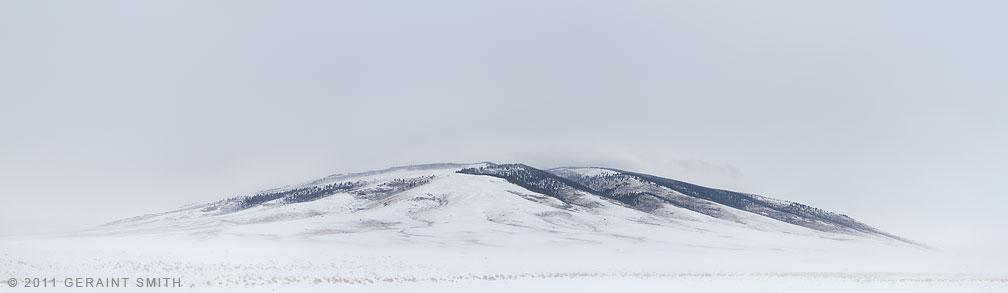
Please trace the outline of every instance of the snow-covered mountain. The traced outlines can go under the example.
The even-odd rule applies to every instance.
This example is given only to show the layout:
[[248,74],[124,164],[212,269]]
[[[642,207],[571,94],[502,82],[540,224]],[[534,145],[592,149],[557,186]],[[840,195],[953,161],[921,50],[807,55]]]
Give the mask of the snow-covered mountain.
[[83,234],[185,234],[209,238],[225,235],[269,235],[279,237],[332,238],[361,243],[429,242],[441,244],[476,243],[495,245],[542,243],[635,241],[728,248],[739,247],[779,247],[814,241],[837,244],[850,241],[910,247],[911,241],[882,231],[843,215],[797,203],[750,194],[710,188],[656,176],[608,168],[570,167],[541,170],[522,164],[497,164],[486,162],[473,164],[433,164],[399,167],[370,172],[332,175],[305,183],[178,209],[116,221]]
[[477,163],[416,165],[362,173],[334,175],[299,184],[117,221],[93,229],[67,234],[0,237],[0,276],[116,276],[177,278],[187,288],[217,292],[221,290],[273,292],[297,287],[297,291],[429,292],[496,292],[570,290],[597,292],[633,289],[676,288],[692,292],[734,292],[762,288],[766,292],[1001,292],[1008,283],[1003,262],[987,255],[981,260],[963,259],[928,249],[845,216],[805,205],[751,194],[709,188],[665,178],[608,168],[570,167],[543,170],[520,164]]

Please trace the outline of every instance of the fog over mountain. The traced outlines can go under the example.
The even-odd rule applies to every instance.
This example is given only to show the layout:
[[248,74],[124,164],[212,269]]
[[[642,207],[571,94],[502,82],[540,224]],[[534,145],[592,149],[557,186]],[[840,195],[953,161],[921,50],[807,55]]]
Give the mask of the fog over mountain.
[[447,1],[342,2],[338,1],[93,1],[68,3],[44,0],[0,2],[0,170],[0,235],[79,230],[119,219],[239,193],[249,193],[335,172],[361,171],[432,162],[521,162],[543,170],[561,166],[602,166],[790,200],[826,210],[841,212],[881,230],[951,251],[1004,251],[1008,186],[1002,183],[1008,161],[1007,100],[1008,41],[1000,36],[1008,25],[1005,2],[840,1],[830,2],[772,1],[511,1],[495,3]]
[[676,290],[687,292],[1008,292],[1008,184],[1004,184],[1008,158],[1008,1],[796,1],[792,0],[628,1],[564,0],[465,1],[213,0],[83,1],[0,1],[0,279],[25,287],[37,278],[142,277],[181,283],[191,291],[278,292],[592,292]]

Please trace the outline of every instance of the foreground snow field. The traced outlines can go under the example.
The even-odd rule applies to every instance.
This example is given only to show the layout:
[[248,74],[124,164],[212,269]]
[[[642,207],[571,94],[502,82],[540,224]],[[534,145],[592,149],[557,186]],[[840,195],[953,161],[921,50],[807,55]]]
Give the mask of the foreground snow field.
[[[925,247],[837,214],[781,200],[690,186],[685,189],[631,173],[597,168],[562,168],[551,171],[569,180],[524,165],[444,164],[404,167],[372,172],[331,176],[303,184],[119,221],[98,228],[68,234],[0,237],[0,277],[20,283],[10,291],[49,290],[102,291],[114,288],[65,288],[79,278],[97,280],[127,278],[126,288],[136,288],[135,278],[166,278],[178,281],[181,287],[158,290],[218,291],[276,291],[280,290],[378,292],[499,292],[559,290],[585,292],[610,292],[616,290],[678,290],[696,292],[1008,292],[1008,272],[1002,254],[974,260]],[[46,288],[27,288],[37,277]]]
[[[223,237],[202,240],[159,236],[151,238],[108,236],[104,237],[7,238],[0,241],[0,272],[5,278],[19,278],[20,287],[0,290],[15,291],[53,290],[62,291],[104,291],[112,288],[64,288],[65,278],[130,278],[128,288],[136,288],[132,280],[136,278],[178,278],[183,287],[158,290],[258,292],[294,289],[301,291],[400,292],[407,290],[414,292],[513,292],[517,290],[577,290],[581,292],[609,292],[613,290],[671,288],[688,292],[809,292],[1000,292],[1008,291],[1008,275],[998,263],[969,263],[936,251],[774,249],[770,248],[730,249],[653,244],[637,242],[590,243],[559,245],[542,244],[520,247],[468,244],[443,245],[430,243],[365,245],[332,240],[314,240],[295,238],[266,238],[259,236]],[[24,278],[54,278],[56,288],[24,288]],[[383,238],[378,232],[374,239]]]

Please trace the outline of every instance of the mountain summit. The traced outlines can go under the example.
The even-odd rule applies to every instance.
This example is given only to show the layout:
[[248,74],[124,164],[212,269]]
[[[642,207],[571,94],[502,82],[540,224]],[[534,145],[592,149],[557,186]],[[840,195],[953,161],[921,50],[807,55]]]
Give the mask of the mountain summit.
[[473,164],[432,164],[398,167],[369,172],[333,175],[298,185],[278,188],[209,203],[189,205],[175,210],[116,221],[87,232],[105,234],[187,234],[202,237],[264,235],[284,237],[331,238],[357,243],[431,242],[441,244],[488,245],[512,245],[636,241],[722,248],[799,246],[848,243],[867,243],[899,246],[918,245],[904,238],[882,231],[844,215],[798,203],[751,194],[710,188],[657,176],[609,168],[587,167],[567,167],[544,170],[521,164],[498,164],[485,162]]

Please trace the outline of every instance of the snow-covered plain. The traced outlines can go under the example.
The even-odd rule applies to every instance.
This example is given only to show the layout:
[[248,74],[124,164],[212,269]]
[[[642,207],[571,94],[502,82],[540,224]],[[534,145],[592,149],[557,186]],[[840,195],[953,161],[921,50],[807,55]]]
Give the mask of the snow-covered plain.
[[[1008,292],[1008,268],[996,258],[978,261],[876,235],[822,232],[721,206],[733,215],[717,218],[669,205],[647,213],[592,194],[580,194],[576,205],[520,187],[502,178],[456,173],[460,168],[485,166],[442,164],[333,176],[280,190],[353,182],[354,188],[306,202],[289,202],[282,198],[238,209],[234,199],[188,206],[174,211],[128,219],[86,231],[57,235],[37,235],[0,238],[0,277],[19,279],[21,286],[10,290],[24,290],[25,278],[56,279],[55,287],[31,290],[65,290],[65,278],[131,278],[164,277],[181,279],[182,287],[173,290],[208,291],[270,291],[292,289],[300,291],[418,292],[499,292],[559,290],[593,292],[634,289],[701,292]],[[586,169],[578,171],[597,176],[611,171]],[[111,288],[70,288],[74,290],[104,291]]]

